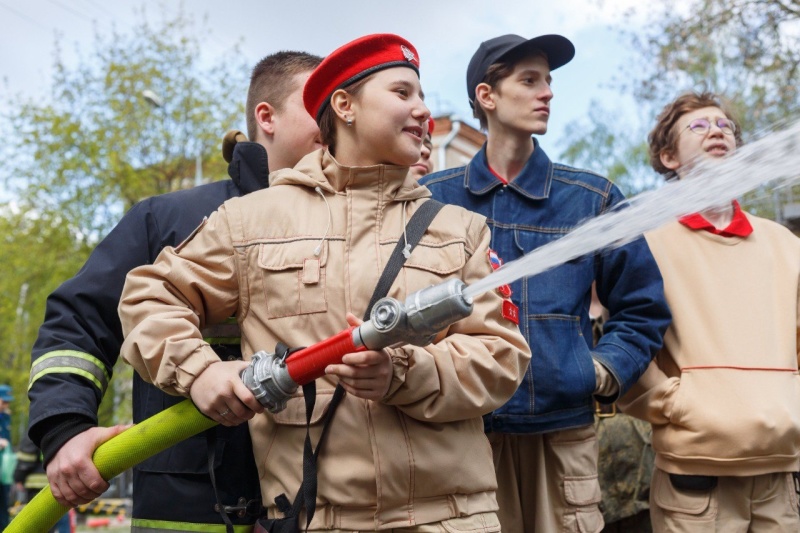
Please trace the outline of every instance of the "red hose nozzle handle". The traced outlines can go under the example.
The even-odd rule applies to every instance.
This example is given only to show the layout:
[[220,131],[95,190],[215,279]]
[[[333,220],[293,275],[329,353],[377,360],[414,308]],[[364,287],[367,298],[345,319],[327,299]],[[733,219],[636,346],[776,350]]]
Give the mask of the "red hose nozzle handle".
[[329,338],[294,353],[287,358],[286,365],[288,373],[294,382],[300,385],[304,385],[324,375],[326,367],[331,364],[340,364],[344,355],[365,350],[367,348],[362,344],[355,344],[353,331],[358,326],[353,326]]

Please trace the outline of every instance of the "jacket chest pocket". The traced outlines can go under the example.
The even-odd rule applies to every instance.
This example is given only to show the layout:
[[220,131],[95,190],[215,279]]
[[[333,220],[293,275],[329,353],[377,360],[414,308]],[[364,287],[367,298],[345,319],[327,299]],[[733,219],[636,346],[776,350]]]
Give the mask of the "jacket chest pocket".
[[408,293],[439,283],[462,270],[466,261],[465,243],[461,241],[442,243],[427,243],[421,242],[416,246],[404,265],[406,289]]
[[268,318],[276,318],[323,312],[327,311],[326,288],[326,265],[329,246],[323,245],[319,256],[313,254],[319,240],[305,239],[287,242],[263,243],[259,247],[258,266],[261,270],[266,301]]

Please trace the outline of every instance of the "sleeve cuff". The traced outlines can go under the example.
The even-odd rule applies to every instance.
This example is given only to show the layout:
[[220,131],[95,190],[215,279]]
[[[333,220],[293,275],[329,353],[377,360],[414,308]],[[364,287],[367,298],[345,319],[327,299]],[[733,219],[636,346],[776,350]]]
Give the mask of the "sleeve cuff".
[[200,374],[208,368],[211,364],[222,361],[209,345],[204,343],[188,358],[175,368],[174,390],[180,395],[185,397],[189,397],[191,386]]
[[53,424],[50,430],[42,436],[40,445],[43,457],[43,464],[46,466],[54,457],[63,446],[67,442],[75,436],[93,427],[97,427],[95,423],[87,417],[72,415],[59,417]]

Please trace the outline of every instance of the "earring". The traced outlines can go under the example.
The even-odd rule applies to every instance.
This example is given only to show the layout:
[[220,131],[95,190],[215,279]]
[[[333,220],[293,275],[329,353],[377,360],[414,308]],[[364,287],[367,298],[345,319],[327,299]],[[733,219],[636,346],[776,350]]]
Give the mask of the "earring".
[[346,118],[346,125],[349,127],[353,125],[353,118],[349,116],[347,117]]

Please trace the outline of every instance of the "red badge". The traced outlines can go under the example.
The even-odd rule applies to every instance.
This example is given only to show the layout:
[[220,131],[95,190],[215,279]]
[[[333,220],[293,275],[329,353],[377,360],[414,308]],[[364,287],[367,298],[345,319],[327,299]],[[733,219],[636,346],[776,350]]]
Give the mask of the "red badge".
[[506,284],[498,287],[497,288],[498,293],[505,298],[510,298],[512,294],[512,290],[510,286],[511,285]]
[[[503,265],[503,261],[497,254],[493,249],[487,249],[487,255],[489,263],[493,270],[497,270]],[[505,285],[500,286],[496,289],[501,296],[505,298],[510,298],[512,291],[509,285],[505,283]]]
[[512,322],[516,325],[519,325],[519,311],[517,306],[510,300],[507,299],[503,301],[502,312],[502,316]]

